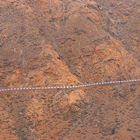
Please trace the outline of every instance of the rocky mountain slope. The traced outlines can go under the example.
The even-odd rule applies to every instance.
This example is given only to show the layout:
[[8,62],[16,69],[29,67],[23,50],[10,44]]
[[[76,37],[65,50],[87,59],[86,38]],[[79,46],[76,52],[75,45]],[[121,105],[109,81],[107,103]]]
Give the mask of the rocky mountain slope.
[[[140,74],[140,54],[139,56],[140,44],[139,40],[140,38],[140,0],[135,0],[131,1],[127,0],[66,0],[4,0],[0,0],[0,87],[40,86],[64,84],[72,84],[110,80],[132,79],[139,78]],[[13,140],[72,140],[70,139],[79,140],[139,140],[140,136],[139,132],[140,128],[140,112],[139,108],[140,104],[140,85],[128,84],[130,85],[120,85],[80,89],[68,90],[36,91],[24,91],[0,93],[0,139]]]

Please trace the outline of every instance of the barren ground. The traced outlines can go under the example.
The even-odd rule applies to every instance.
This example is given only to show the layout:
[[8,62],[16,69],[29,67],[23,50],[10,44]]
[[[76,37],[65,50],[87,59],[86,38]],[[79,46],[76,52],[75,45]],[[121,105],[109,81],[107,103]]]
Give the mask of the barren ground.
[[[140,77],[140,0],[0,0],[0,87],[2,87],[42,86],[64,84],[73,84],[106,80],[112,80],[135,79]],[[140,85],[130,84],[125,85],[103,86],[70,90],[30,91],[12,91],[0,93],[0,140],[140,140]]]

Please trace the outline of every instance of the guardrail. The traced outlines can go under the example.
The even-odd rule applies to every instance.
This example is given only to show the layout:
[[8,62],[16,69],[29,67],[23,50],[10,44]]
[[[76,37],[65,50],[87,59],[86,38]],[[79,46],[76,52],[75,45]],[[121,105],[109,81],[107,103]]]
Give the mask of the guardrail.
[[101,86],[108,85],[123,84],[133,83],[137,84],[135,83],[140,83],[140,79],[129,79],[131,80],[126,80],[110,81],[95,82],[91,83],[79,84],[75,85],[77,84],[73,85],[75,84],[64,85],[54,86],[38,87],[20,87],[4,88],[0,88],[0,92],[9,91],[14,91],[29,90],[46,90],[61,89],[68,89],[83,88],[88,87]]

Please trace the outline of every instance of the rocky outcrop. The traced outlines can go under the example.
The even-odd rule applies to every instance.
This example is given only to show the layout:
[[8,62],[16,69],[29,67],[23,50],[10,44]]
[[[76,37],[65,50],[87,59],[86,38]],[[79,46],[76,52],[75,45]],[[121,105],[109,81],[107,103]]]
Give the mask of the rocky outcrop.
[[[44,86],[62,84],[73,84],[93,82],[105,80],[118,80],[139,78],[140,74],[139,49],[139,27],[138,23],[140,19],[138,15],[139,11],[139,2],[136,0],[131,1],[127,0],[114,0],[110,1],[102,0],[89,0],[85,1],[63,0],[4,0],[0,2],[0,87]],[[109,139],[130,140],[139,139],[140,120],[139,105],[140,90],[139,85],[129,84],[127,85],[103,86],[89,88],[60,90],[28,91],[6,92],[0,93],[0,139],[13,140],[57,140],[64,139],[69,140],[73,139],[76,140],[91,139],[98,140]]]

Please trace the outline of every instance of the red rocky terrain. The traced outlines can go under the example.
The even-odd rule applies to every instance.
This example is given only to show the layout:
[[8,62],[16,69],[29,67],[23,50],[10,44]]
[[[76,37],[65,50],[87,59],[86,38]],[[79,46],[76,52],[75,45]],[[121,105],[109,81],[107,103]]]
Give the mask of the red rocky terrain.
[[[75,84],[102,81],[133,79],[140,78],[140,1],[138,0],[4,0],[0,0],[0,88],[32,86],[39,86]],[[0,92],[0,140],[91,140],[140,140],[140,85],[131,83],[133,84],[125,84],[91,87],[91,88],[43,90],[19,91],[12,91]]]

